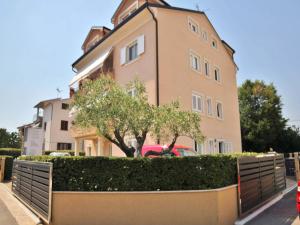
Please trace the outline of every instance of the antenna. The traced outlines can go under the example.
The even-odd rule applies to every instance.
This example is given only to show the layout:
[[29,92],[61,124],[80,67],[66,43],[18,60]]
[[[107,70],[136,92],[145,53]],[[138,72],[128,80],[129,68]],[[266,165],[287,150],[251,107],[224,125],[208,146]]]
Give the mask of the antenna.
[[56,88],[57,94],[57,98],[59,98],[61,93],[64,91],[62,90],[61,90],[58,88]]

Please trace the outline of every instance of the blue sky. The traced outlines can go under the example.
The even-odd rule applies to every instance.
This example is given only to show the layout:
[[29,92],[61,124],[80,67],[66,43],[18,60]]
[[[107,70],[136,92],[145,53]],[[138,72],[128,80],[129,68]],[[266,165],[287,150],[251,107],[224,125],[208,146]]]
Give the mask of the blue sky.
[[[43,0],[0,0],[0,126],[13,130],[18,126],[31,121],[34,113],[33,106],[41,100],[57,97],[56,88],[63,89],[63,97],[68,96],[68,83],[73,75],[71,64],[82,54],[81,45],[92,25],[104,25],[111,28],[110,18],[121,0],[106,1],[102,0],[75,0],[69,1],[53,0],[49,1]],[[284,115],[292,120],[294,124],[300,125],[300,106],[299,102],[300,90],[300,72],[296,66],[300,61],[300,20],[298,16],[300,7],[300,0],[253,0],[249,1],[233,0],[169,0],[170,5],[195,9],[196,3],[206,13],[222,38],[228,42],[237,52],[235,58],[239,68],[238,79],[239,85],[246,79],[261,79],[275,84],[284,102]]]

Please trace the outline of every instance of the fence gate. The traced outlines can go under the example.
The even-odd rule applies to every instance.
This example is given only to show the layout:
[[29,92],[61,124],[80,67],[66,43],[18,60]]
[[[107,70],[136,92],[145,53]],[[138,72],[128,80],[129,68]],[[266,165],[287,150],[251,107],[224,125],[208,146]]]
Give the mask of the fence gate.
[[284,155],[276,155],[275,156],[255,157],[250,157],[240,158],[238,161],[238,173],[240,205],[240,215],[244,215],[257,207],[261,206],[264,202],[275,196],[280,192],[286,188],[285,166]]
[[45,221],[49,223],[51,219],[51,210],[52,188],[52,163],[44,163],[27,161],[15,160],[13,166],[13,170],[12,189],[14,194],[18,198],[26,205]]

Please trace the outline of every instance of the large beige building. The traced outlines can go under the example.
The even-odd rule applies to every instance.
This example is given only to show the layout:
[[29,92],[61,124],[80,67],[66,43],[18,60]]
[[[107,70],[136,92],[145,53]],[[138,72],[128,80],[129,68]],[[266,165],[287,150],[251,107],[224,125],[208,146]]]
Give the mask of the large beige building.
[[[233,56],[235,52],[226,42],[222,40],[207,17],[203,12],[174,7],[162,0],[123,0],[112,17],[113,29],[111,30],[105,27],[92,27],[82,46],[84,53],[72,66],[77,72],[70,84],[72,92],[81,86],[84,79],[97,79],[101,73],[110,73],[120,84],[126,84],[137,77],[145,83],[150,103],[159,105],[168,103],[175,99],[179,99],[184,108],[198,112],[202,118],[201,127],[206,138],[204,143],[196,144],[194,140],[182,136],[177,143],[192,147],[201,154],[237,152],[241,151],[241,136],[236,77],[237,69]],[[72,127],[72,136],[76,139],[75,145],[78,151],[84,142],[85,150],[92,155],[120,155],[122,151],[101,137],[97,137],[95,130],[82,130]],[[145,144],[155,144],[149,138]],[[127,142],[134,142],[130,138]]]

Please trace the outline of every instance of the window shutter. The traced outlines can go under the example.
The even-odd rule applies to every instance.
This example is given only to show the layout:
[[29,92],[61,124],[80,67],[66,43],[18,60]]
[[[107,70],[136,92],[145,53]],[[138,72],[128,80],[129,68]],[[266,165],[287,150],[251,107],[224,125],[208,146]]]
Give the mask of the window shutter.
[[142,35],[140,36],[139,36],[137,40],[138,44],[138,55],[142,55],[140,54],[144,53],[145,49],[145,37],[146,36]]
[[124,65],[126,62],[126,48],[125,47],[121,49],[120,56],[120,61],[121,65]]

